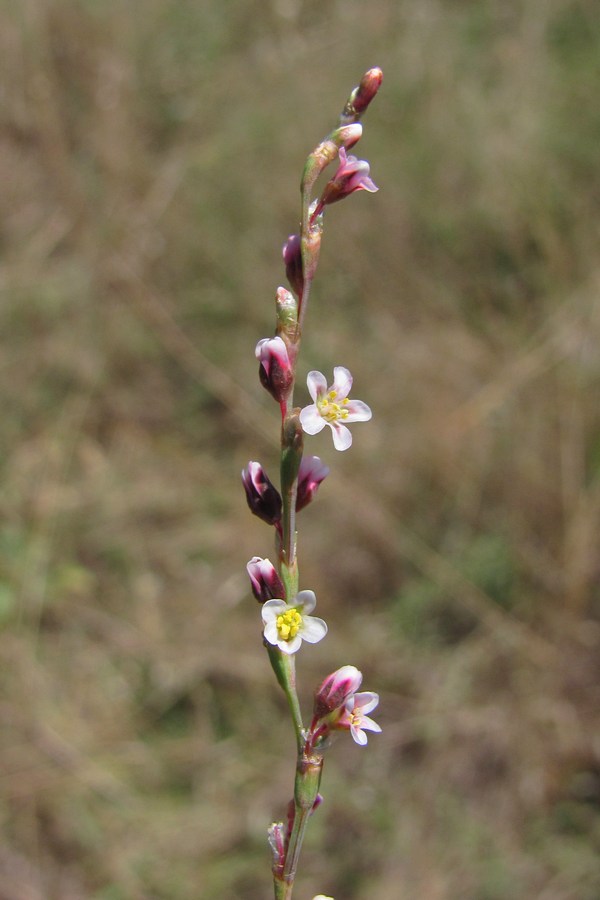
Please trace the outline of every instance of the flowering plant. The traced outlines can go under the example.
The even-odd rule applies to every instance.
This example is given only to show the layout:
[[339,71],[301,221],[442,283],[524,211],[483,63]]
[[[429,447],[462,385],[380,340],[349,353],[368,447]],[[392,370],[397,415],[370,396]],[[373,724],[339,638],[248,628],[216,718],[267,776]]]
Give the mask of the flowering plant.
[[[296,686],[295,656],[304,642],[317,643],[328,634],[325,620],[312,615],[317,600],[313,590],[300,590],[296,546],[296,514],[313,500],[329,469],[317,456],[303,456],[304,434],[315,435],[329,425],[336,450],[345,451],[353,444],[349,424],[371,420],[371,411],[365,402],[349,398],[353,378],[346,367],[334,366],[331,386],[322,372],[310,371],[306,380],[312,403],[301,410],[293,404],[297,365],[311,287],[317,269],[325,208],[359,191],[376,192],[368,163],[347,153],[362,136],[361,117],[381,86],[382,70],[371,68],[352,92],[344,108],[338,125],[308,156],[301,181],[302,205],[300,231],[287,239],[282,252],[290,290],[280,286],[276,293],[276,335],[259,340],[256,349],[260,382],[279,405],[281,414],[280,490],[276,488],[259,462],[250,461],[241,476],[250,512],[275,529],[275,563],[256,555],[246,564],[252,593],[261,606],[263,641],[277,679],[287,697],[296,736],[297,758],[294,796],[288,808],[287,822],[274,822],[269,830],[275,900],[291,900],[299,855],[308,819],[322,801],[319,792],[324,756],[335,731],[348,731],[358,746],[367,744],[367,731],[379,732],[382,728],[367,715],[378,705],[378,694],[358,691],[363,676],[354,666],[346,665],[329,674],[315,694],[313,716],[309,728],[304,728]],[[337,158],[339,166],[317,200],[311,197],[318,175]]]

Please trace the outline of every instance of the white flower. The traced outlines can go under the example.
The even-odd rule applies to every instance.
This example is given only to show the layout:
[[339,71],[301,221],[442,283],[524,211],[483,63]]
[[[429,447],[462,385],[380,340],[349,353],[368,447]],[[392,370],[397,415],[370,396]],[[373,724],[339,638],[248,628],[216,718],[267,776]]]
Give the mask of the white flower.
[[299,649],[303,639],[310,643],[318,643],[327,634],[327,625],[322,619],[308,615],[316,607],[316,597],[313,591],[307,590],[298,593],[291,605],[280,599],[271,599],[263,604],[261,612],[264,625],[264,637],[268,643],[278,646],[281,651],[288,654],[293,654]]
[[300,422],[305,432],[312,435],[317,434],[327,425],[332,429],[334,446],[341,451],[350,447],[352,443],[352,436],[345,424],[370,420],[372,415],[370,408],[362,401],[349,399],[348,395],[352,385],[352,375],[346,368],[339,366],[334,368],[334,381],[332,386],[328,387],[325,377],[320,371],[310,371],[307,377],[307,386],[314,403],[304,408],[300,414]]
[[321,894],[319,894],[312,899],[315,900],[334,900],[334,898]]
[[349,728],[353,739],[358,745],[366,745],[368,741],[365,731],[382,732],[381,727],[366,715],[378,706],[379,698],[378,694],[373,692],[361,692],[348,697],[345,704],[345,710],[336,726]]

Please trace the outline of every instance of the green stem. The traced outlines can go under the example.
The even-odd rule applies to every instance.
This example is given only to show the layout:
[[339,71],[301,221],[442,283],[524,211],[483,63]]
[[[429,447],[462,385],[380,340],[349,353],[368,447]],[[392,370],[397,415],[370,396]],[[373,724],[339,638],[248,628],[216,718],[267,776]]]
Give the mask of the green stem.
[[284,692],[290,708],[299,752],[301,752],[304,741],[302,716],[296,688],[295,659],[294,655],[284,654],[278,647],[268,644],[267,649],[272,667],[275,673],[277,680]]
[[299,857],[307,824],[317,798],[322,773],[323,761],[322,755],[315,754],[307,755],[303,752],[299,756],[296,774],[294,795],[295,807],[295,813],[294,822],[286,855],[284,874],[284,881],[293,883],[295,876]]

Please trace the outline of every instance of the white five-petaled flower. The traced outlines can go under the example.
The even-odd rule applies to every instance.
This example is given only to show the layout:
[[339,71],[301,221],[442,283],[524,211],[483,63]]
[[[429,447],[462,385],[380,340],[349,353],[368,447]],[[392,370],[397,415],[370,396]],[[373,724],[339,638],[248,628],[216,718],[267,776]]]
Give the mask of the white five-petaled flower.
[[327,425],[332,429],[334,447],[341,452],[352,445],[352,435],[346,425],[354,422],[369,421],[372,416],[371,409],[362,401],[349,399],[348,395],[352,385],[352,375],[346,367],[336,366],[334,370],[334,382],[329,388],[324,375],[318,371],[308,372],[307,384],[310,395],[314,402],[300,412],[300,422],[305,432],[312,435],[317,434]]
[[382,731],[381,727],[367,715],[379,704],[379,694],[372,692],[363,692],[354,694],[347,698],[344,711],[336,727],[349,728],[353,739],[359,745],[366,745],[368,741],[365,731],[370,731],[378,733]]
[[322,619],[306,614],[312,612],[316,605],[316,597],[313,591],[305,590],[298,593],[292,604],[288,604],[282,599],[270,599],[262,605],[262,617],[264,625],[264,637],[268,643],[278,646],[281,651],[287,654],[293,654],[299,649],[303,639],[310,643],[318,643],[327,634],[327,625]]

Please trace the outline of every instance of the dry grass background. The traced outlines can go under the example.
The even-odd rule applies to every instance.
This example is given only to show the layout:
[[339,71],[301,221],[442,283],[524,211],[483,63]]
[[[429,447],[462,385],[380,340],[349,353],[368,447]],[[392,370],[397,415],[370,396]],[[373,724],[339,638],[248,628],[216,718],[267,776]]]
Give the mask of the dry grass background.
[[334,469],[301,523],[302,586],[315,588],[331,635],[299,659],[304,696],[332,668],[353,661],[380,693],[383,731],[364,752],[340,740],[326,761],[325,801],[308,837],[298,898],[324,890],[340,900],[596,900],[600,895],[600,567],[599,260],[600,27],[595,0],[331,0],[137,0],[18,0],[0,11],[1,334],[0,719],[1,900],[226,900],[270,897],[265,826],[284,811],[291,789],[293,744],[283,704],[260,644],[256,605],[249,597],[244,567],[251,554],[270,554],[268,530],[245,510],[238,473],[250,457],[275,466],[276,412],[257,382],[253,347],[271,331],[282,240],[296,227],[300,166],[365,68],[381,64],[386,76],[360,147],[381,190],[373,198],[362,194],[330,210],[302,366],[350,365],[358,394],[374,408],[373,425],[356,427],[353,451],[336,456],[326,436],[310,444]]

